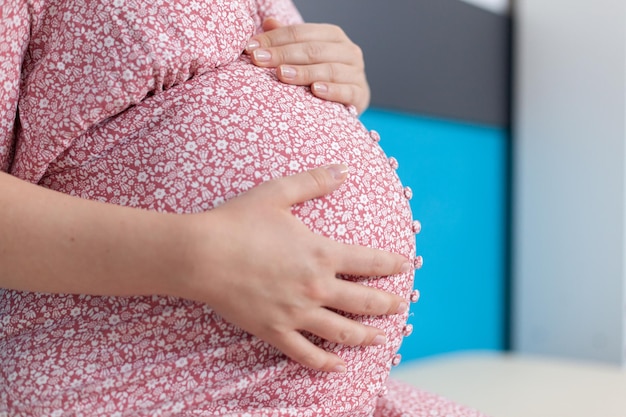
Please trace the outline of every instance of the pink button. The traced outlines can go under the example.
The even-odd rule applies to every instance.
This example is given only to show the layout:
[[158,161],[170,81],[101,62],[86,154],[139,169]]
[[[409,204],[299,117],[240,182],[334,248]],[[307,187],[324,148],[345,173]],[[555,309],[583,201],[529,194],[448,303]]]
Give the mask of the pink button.
[[407,199],[407,200],[411,200],[413,196],[413,193],[411,188],[407,186],[407,187],[404,188],[404,194]]
[[414,260],[414,268],[418,270],[422,268],[423,264],[423,258],[420,254],[420,256],[417,256]]
[[372,130],[368,133],[370,134],[370,138],[375,142],[379,142],[380,141],[380,137],[379,133],[375,130]]
[[419,299],[420,297],[420,293],[418,290],[414,290],[410,295],[410,300],[412,303],[416,303]]
[[397,355],[396,354],[392,360],[392,366],[398,366],[400,364],[401,360],[401,356],[402,355],[398,354]]
[[419,234],[421,231],[421,222],[418,220],[414,220],[412,225],[413,233],[415,234]]
[[390,157],[388,160],[390,167],[395,170],[398,169],[399,165],[399,164],[396,158],[394,157]]
[[412,324],[408,324],[404,326],[403,331],[403,335],[406,337],[410,336],[412,334],[413,330],[413,326]]

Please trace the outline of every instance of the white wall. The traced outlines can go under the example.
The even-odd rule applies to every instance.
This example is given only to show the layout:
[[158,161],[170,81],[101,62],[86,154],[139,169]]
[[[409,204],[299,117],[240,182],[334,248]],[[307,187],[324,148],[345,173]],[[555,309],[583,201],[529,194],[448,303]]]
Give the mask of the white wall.
[[510,1],[508,0],[460,0],[469,3],[496,13],[500,13],[502,14],[507,13],[509,9]]
[[624,302],[626,297],[624,272],[626,212],[625,176],[626,172],[626,81],[626,6],[624,0],[517,0],[514,7],[516,26],[514,128],[514,324],[514,348],[523,351],[624,363],[625,321]]

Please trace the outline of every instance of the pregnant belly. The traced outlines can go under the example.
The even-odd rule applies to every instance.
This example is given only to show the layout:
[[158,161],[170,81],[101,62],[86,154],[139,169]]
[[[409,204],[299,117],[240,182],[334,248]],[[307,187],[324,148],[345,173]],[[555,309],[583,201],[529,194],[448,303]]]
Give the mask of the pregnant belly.
[[[344,106],[314,98],[306,88],[283,85],[270,72],[253,66],[242,60],[209,74],[202,75],[152,98],[95,128],[79,140],[55,162],[42,182],[45,186],[82,197],[153,210],[183,213],[206,211],[264,181],[330,163],[344,163],[351,168],[347,182],[333,194],[295,206],[292,212],[314,231],[342,242],[367,245],[414,257],[412,220],[407,197],[392,165],[372,136]],[[206,306],[184,300],[155,297],[132,298],[52,296],[44,301],[62,320],[47,323],[48,328],[41,328],[23,312],[37,306],[39,319],[43,300],[12,299],[8,291],[10,314],[21,317],[22,328],[46,332],[47,340],[35,342],[17,329],[7,341],[23,350],[41,350],[42,342],[50,353],[38,362],[32,354],[27,365],[34,372],[46,367],[66,368],[67,372],[33,397],[48,400],[73,398],[89,409],[112,390],[124,393],[117,399],[135,410],[205,410],[208,415],[269,410],[276,415],[301,415],[305,410],[317,416],[366,416],[372,412],[402,339],[406,315],[385,317],[353,317],[385,330],[389,342],[383,347],[352,348],[310,339],[347,360],[347,375],[317,373],[297,365],[266,344],[223,321]],[[398,277],[373,279],[366,283],[408,297],[412,287],[412,273]],[[24,381],[33,380],[31,375],[23,374]]]

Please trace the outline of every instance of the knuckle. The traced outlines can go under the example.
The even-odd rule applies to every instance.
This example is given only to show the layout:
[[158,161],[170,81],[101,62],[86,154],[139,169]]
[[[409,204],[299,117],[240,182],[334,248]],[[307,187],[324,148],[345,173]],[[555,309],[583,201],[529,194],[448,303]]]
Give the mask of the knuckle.
[[378,275],[382,275],[384,270],[385,272],[388,268],[388,267],[386,259],[381,253],[377,253],[371,260],[371,268],[374,273]]
[[296,43],[300,42],[300,37],[299,26],[295,25],[288,25],[290,26],[286,26],[287,34],[288,38],[293,42]]
[[272,37],[267,34],[263,33],[256,36],[255,35],[255,39],[259,42],[260,48],[267,48],[272,46]]
[[306,66],[298,66],[297,73],[297,80],[305,84],[311,84],[315,78],[311,71],[309,67],[305,65]]
[[328,79],[332,82],[336,82],[338,81],[338,77],[341,73],[341,69],[340,69],[338,64],[336,63],[330,63],[328,66]]
[[375,292],[371,292],[366,295],[366,296],[363,302],[363,310],[364,314],[369,315],[375,315],[377,312],[378,298],[378,294]]
[[325,285],[318,279],[313,275],[312,271],[309,271],[307,280],[305,284],[305,294],[307,298],[314,301],[318,304],[320,304],[328,298],[328,291]]
[[352,52],[353,54],[356,58],[357,62],[363,66],[364,66],[364,54],[362,48],[356,44],[353,43],[352,46],[353,51]]
[[328,176],[327,178],[326,170],[313,170],[307,172],[311,177],[315,185],[320,192],[323,192],[328,189],[329,181]]
[[345,345],[349,345],[351,341],[351,332],[347,329],[341,329],[338,333],[336,342]]
[[319,62],[323,55],[324,51],[320,44],[313,42],[309,42],[311,43],[307,43],[305,48],[305,52],[309,59],[314,62]]
[[332,32],[334,37],[338,39],[346,39],[348,38],[344,31],[340,26],[332,24],[328,24],[328,30]]

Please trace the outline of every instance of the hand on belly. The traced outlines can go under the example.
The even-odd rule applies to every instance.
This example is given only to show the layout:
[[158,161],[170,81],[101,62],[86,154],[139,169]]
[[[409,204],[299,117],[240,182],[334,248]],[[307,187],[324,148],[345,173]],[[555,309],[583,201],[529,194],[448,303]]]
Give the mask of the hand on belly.
[[405,257],[369,248],[342,244],[313,233],[291,213],[291,206],[333,192],[347,176],[346,166],[334,165],[265,183],[209,212],[195,215],[194,229],[199,250],[193,260],[193,274],[181,274],[182,282],[174,286],[181,291],[174,295],[207,303],[225,319],[271,344],[299,363],[316,370],[343,372],[346,368],[341,358],[314,345],[299,332],[306,331],[329,341],[351,346],[382,345],[387,341],[382,330],[357,322],[333,312],[329,308],[360,315],[374,316],[405,313],[408,307],[404,298],[380,290],[337,278],[338,273],[366,277],[391,275],[408,272],[413,267]]

